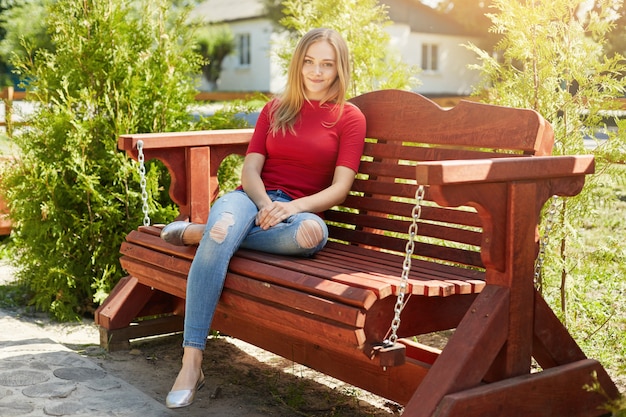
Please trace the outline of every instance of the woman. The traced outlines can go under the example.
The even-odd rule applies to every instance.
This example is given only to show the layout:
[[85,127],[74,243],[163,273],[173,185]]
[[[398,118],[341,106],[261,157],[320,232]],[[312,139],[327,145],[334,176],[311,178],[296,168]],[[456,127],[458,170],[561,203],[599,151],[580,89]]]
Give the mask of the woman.
[[244,160],[240,187],[218,199],[213,205],[206,226],[175,221],[164,228],[160,237],[173,244],[200,244],[188,274],[185,316],[182,367],[166,400],[166,405],[171,408],[185,407],[193,402],[197,390],[203,386],[202,355],[215,309],[221,293],[230,259],[239,247],[295,256],[312,256],[324,246],[328,237],[327,227],[318,214],[342,202],[351,188],[362,155],[365,132],[365,119],[359,109],[344,101],[350,72],[348,48],[345,42],[337,32],[329,29],[314,29],[303,36],[296,47],[290,64],[286,89],[282,95],[266,104],[261,112]]

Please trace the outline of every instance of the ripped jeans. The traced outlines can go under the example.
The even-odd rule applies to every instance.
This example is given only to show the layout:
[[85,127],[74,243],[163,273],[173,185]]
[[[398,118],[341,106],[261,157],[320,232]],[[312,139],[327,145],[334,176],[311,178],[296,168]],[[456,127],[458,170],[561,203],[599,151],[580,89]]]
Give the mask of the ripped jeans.
[[[320,217],[312,213],[300,213],[291,216],[280,224],[265,230],[255,225],[255,220],[258,210],[255,204],[244,191],[236,190],[226,194],[218,199],[211,208],[207,224],[190,269],[187,281],[183,347],[191,347],[204,350],[208,333],[216,307],[222,291],[230,259],[239,248],[244,248],[279,254],[299,256],[311,256],[323,248],[328,238],[328,229]],[[323,240],[316,246],[311,248],[303,247],[298,243],[297,233],[304,220],[315,220],[323,229]],[[267,191],[272,201],[291,201],[290,197],[281,191]]]

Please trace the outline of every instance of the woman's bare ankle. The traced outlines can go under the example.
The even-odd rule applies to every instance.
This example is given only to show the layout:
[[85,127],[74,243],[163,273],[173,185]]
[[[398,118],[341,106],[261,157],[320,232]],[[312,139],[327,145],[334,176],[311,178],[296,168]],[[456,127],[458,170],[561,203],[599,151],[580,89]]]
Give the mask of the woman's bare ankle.
[[172,387],[172,391],[193,389],[196,385],[202,372],[201,368],[202,364],[202,351],[198,349],[185,347],[182,362],[182,366]]

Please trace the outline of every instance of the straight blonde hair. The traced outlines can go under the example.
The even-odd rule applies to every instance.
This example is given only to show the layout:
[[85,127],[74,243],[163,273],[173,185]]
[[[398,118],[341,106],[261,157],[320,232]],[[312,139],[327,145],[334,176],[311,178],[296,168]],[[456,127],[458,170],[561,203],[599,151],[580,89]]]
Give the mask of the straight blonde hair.
[[310,46],[317,42],[326,41],[333,47],[336,57],[337,77],[331,85],[325,97],[321,100],[320,104],[333,103],[339,107],[339,116],[340,118],[346,101],[345,97],[350,77],[350,64],[348,47],[342,36],[335,30],[324,28],[317,28],[306,33],[298,42],[288,68],[287,84],[283,93],[279,96],[271,110],[271,132],[276,135],[280,130],[283,134],[288,130],[293,132],[295,122],[306,99],[302,71],[306,54]]

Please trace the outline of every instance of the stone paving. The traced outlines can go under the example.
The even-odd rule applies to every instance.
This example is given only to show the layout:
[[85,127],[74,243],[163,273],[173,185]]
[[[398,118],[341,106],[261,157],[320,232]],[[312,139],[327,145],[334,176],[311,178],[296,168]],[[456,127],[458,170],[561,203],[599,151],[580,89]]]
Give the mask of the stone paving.
[[126,382],[109,374],[89,359],[48,338],[41,336],[42,331],[34,323],[25,323],[0,310],[0,417],[35,416],[131,416],[156,417],[173,415],[168,409],[155,400]]
[[[19,317],[17,312],[0,310],[0,417],[70,416],[111,417],[163,417],[175,415],[162,404],[128,383],[109,374],[90,359],[70,349],[60,342],[70,345],[84,342],[84,334],[73,336],[72,331],[79,326],[63,325],[44,325],[35,319],[26,319]],[[11,267],[0,263],[0,285],[13,280]],[[89,339],[99,340],[96,328]],[[82,333],[86,326],[80,326]]]

